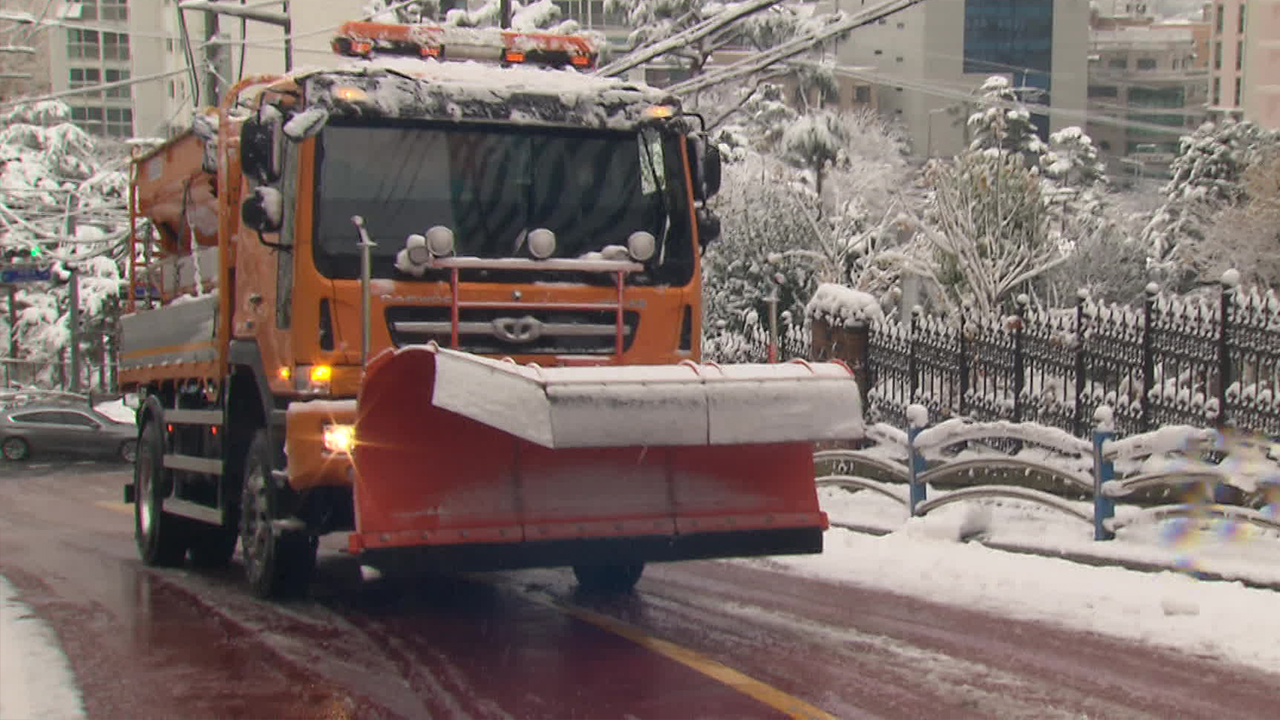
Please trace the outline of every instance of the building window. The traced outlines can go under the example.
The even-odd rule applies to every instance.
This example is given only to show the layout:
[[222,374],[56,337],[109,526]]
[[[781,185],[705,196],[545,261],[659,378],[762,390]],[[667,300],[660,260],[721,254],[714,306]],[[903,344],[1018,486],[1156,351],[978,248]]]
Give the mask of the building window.
[[1221,77],[1214,77],[1213,80],[1212,103],[1213,106],[1219,106],[1221,102]]
[[73,10],[68,13],[67,17],[81,20],[96,20],[98,16],[96,0],[81,0],[73,5],[79,5],[78,13]]
[[[95,68],[69,68],[69,87],[73,89],[98,85],[101,81],[101,75],[99,69]],[[81,97],[89,97],[93,98],[100,97],[99,92],[78,94]]]
[[1115,86],[1109,86],[1089,85],[1087,93],[1088,97],[1093,98],[1118,98],[1118,88]]
[[1105,140],[1101,140],[1099,143],[1099,147],[1102,151],[1107,152],[1111,150],[1111,145],[1109,141]]
[[1234,105],[1239,108],[1242,104],[1242,77],[1238,76],[1235,78],[1234,97]]
[[1245,33],[1246,21],[1246,3],[1242,2],[1238,8],[1238,33],[1242,35]]
[[897,56],[895,59],[896,62],[900,63],[904,62],[904,57],[902,56]]
[[165,48],[167,53],[172,53],[174,48],[172,39],[165,39]]
[[1136,66],[1138,70],[1152,70],[1156,69],[1157,63],[1155,59],[1151,58],[1138,58]]
[[1236,70],[1239,71],[1243,70],[1243,59],[1244,53],[1243,40],[1238,40],[1237,45]]
[[96,60],[100,58],[99,45],[99,36],[97,31],[89,30],[69,29],[67,33],[67,56],[71,59],[89,59]]
[[103,60],[128,60],[130,56],[128,35],[123,33],[118,33],[104,32],[102,38]]
[[857,103],[869,103],[871,99],[871,88],[868,86],[858,86],[854,88],[854,101]]
[[84,130],[89,133],[100,135],[103,131],[103,108],[99,107],[71,107],[72,120]]
[[905,22],[898,22],[897,25],[897,29],[905,29]]
[[[110,69],[105,69],[105,80],[107,83],[123,81],[130,79],[130,72],[126,70]],[[108,89],[104,92],[107,98],[121,98],[126,99],[131,97],[131,90],[129,85]]]
[[132,136],[132,110],[128,108],[106,108],[105,113],[106,117],[105,134],[111,137],[121,137],[126,138]]
[[1128,68],[1127,58],[1121,57],[1116,58],[1112,58],[1108,60],[1108,68],[1113,69],[1118,69],[1122,70]]
[[1214,53],[1214,68],[1220,70],[1222,67],[1222,55],[1223,51],[1222,46],[1222,41],[1215,42]]
[[1215,34],[1219,35],[1223,32],[1224,26],[1224,5],[1220,3],[1216,5]]
[[875,50],[873,54],[877,56],[879,56],[883,55],[883,50],[878,49],[876,50]]
[[100,16],[102,20],[128,21],[128,10],[126,0],[100,0],[101,9]]

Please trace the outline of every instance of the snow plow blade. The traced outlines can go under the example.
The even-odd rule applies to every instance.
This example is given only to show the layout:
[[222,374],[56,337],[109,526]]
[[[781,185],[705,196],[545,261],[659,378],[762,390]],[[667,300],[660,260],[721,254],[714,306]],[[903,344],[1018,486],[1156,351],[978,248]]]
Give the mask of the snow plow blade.
[[377,554],[384,550],[418,548],[426,563],[461,569],[568,565],[603,560],[648,561],[819,552],[827,518],[818,507],[812,460],[813,441],[860,438],[863,430],[857,384],[844,364],[795,362],[777,365],[701,365],[537,368],[426,345],[385,352],[368,364],[358,400],[354,450],[356,530],[350,537],[351,552]]

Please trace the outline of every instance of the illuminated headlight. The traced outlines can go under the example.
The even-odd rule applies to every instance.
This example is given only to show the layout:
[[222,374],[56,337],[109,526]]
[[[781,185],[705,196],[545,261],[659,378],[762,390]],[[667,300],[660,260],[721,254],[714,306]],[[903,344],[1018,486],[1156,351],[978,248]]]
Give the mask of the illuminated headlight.
[[656,249],[656,239],[651,233],[644,231],[638,231],[632,233],[628,238],[627,243],[628,251],[632,258],[639,262],[644,262],[653,257]]
[[350,454],[355,444],[354,427],[350,425],[328,424],[323,427],[323,441],[324,449],[330,453],[337,454]]
[[329,393],[331,386],[333,371],[330,365],[318,365],[308,366],[304,365],[298,367],[293,374],[295,389],[301,392],[320,393]]

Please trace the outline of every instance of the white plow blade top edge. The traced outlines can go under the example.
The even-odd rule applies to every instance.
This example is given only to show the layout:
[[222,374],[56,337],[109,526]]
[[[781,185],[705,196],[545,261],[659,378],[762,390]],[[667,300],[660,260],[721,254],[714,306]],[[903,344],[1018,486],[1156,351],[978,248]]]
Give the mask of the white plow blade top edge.
[[715,366],[689,363],[677,365],[536,368],[438,348],[433,404],[547,448],[714,445],[852,439],[863,436],[860,396],[853,375],[842,365],[831,363]]

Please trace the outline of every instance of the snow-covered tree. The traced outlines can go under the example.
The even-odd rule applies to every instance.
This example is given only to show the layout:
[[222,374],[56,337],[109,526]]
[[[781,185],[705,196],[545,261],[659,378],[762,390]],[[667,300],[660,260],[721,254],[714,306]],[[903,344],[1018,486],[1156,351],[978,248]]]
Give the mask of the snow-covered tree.
[[1043,184],[1037,169],[1026,165],[1021,153],[993,149],[964,152],[952,161],[933,161],[926,167],[925,180],[930,191],[924,216],[918,220],[918,237],[911,247],[897,259],[913,273],[932,281],[933,297],[951,311],[974,309],[984,314],[999,310],[1012,296],[1031,288],[1029,284],[1062,262],[1065,257],[1052,232],[1052,216],[1044,199]]
[[[675,59],[689,78],[701,74],[714,53],[726,47],[746,45],[758,50],[767,49],[824,25],[831,19],[830,15],[813,15],[804,8],[790,4],[779,4],[755,13],[707,36],[674,50],[667,56]],[[628,38],[628,46],[633,49],[665,39],[727,10],[730,6],[717,0],[605,0],[605,11],[623,16],[625,25],[633,29]]]
[[871,112],[834,115],[824,120],[838,127],[825,151],[825,181],[820,197],[810,161],[795,155],[786,157],[756,151],[746,139],[728,152],[723,188],[715,206],[725,223],[721,241],[709,249],[704,259],[708,356],[722,360],[747,359],[734,351],[747,345],[743,337],[762,331],[764,296],[779,292],[784,334],[803,333],[804,306],[820,282],[832,282],[885,294],[895,278],[893,271],[875,261],[882,249],[897,244],[896,225],[901,187],[909,182],[911,171],[906,162],[901,134]]
[[[1192,134],[1181,139],[1179,153],[1171,165],[1172,177],[1163,189],[1166,201],[1143,230],[1143,238],[1149,244],[1154,269],[1168,285],[1180,290],[1187,290],[1199,283],[1216,279],[1199,274],[1208,268],[1203,261],[1207,254],[1234,253],[1233,249],[1220,247],[1222,243],[1234,244],[1234,239],[1213,233],[1222,213],[1232,211],[1248,204],[1251,197],[1243,179],[1251,165],[1264,159],[1280,145],[1280,132],[1262,128],[1249,122],[1226,121],[1220,124],[1205,123]],[[1247,257],[1252,251],[1242,247],[1242,254]]]
[[[66,358],[69,348],[69,279],[71,269],[78,275],[79,311],[87,355],[101,359],[114,318],[121,285],[119,262],[127,231],[127,176],[121,169],[122,154],[116,149],[114,163],[110,162],[111,150],[69,122],[70,108],[59,102],[45,102],[20,107],[0,116],[0,188],[0,248],[28,259],[38,253],[40,263],[53,266],[55,282],[24,284],[15,296],[16,328],[4,327],[6,338],[16,337],[22,359],[50,363]],[[46,380],[60,379],[51,367]]]
[[1008,79],[1002,76],[990,76],[979,89],[980,96],[978,102],[987,106],[971,114],[967,122],[972,140],[969,147],[969,151],[988,150],[1020,154],[1027,166],[1038,166],[1041,156],[1049,149],[1036,133],[1036,129],[1031,120],[1031,113],[1022,103]]
[[[398,3],[391,0],[371,0],[363,6],[363,13],[379,22],[402,23],[439,23],[461,27],[495,27],[501,25],[501,1],[489,0],[473,10],[465,7],[453,8],[442,14],[442,5],[439,0],[422,0],[406,4]],[[551,0],[535,0],[525,3],[511,0],[511,29],[528,32],[538,30],[562,34],[581,34],[581,26],[576,20],[563,18],[560,8]]]
[[1109,219],[1106,213],[1107,189],[1105,167],[1091,138],[1078,127],[1072,126],[1051,134],[1049,148],[1039,159],[1041,173],[1045,184],[1044,190],[1051,216],[1056,220],[1049,225],[1059,244],[1067,251],[1080,239],[1110,232]]

